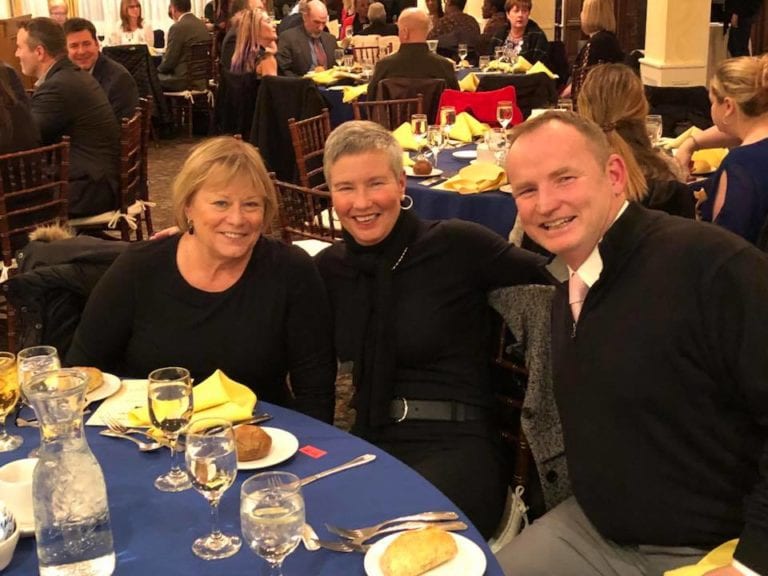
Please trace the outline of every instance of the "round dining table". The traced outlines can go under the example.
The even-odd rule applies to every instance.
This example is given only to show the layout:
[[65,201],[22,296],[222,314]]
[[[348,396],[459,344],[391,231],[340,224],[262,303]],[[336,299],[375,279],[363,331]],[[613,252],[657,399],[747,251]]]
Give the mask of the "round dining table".
[[[205,561],[192,554],[191,545],[196,538],[210,531],[209,508],[206,500],[193,489],[178,493],[164,493],[154,489],[153,480],[170,468],[169,450],[165,449],[142,454],[132,442],[100,436],[100,427],[86,426],[86,438],[103,470],[107,486],[112,529],[117,560],[116,576],[170,575],[225,575],[230,576],[267,574],[267,565],[245,544],[237,554],[225,560]],[[255,412],[267,412],[274,417],[264,425],[289,431],[298,438],[299,450],[287,460],[270,468],[288,471],[304,477],[343,463],[368,452],[377,456],[373,462],[311,482],[303,488],[307,521],[323,539],[337,539],[325,529],[325,523],[346,527],[361,527],[398,516],[425,511],[454,510],[470,527],[461,533],[481,547],[487,562],[486,576],[501,576],[502,571],[481,535],[449,499],[417,473],[385,452],[357,437],[297,412],[259,401]],[[323,549],[310,552],[301,545],[284,561],[284,576],[364,576],[363,554],[335,552]],[[239,496],[241,482],[260,470],[240,470],[234,485],[224,494],[220,508],[220,522],[224,533],[240,533]],[[20,538],[14,557],[4,574],[28,576],[39,573],[34,536]],[[25,456],[40,443],[37,428],[18,428],[9,422],[9,431],[21,434],[26,441],[18,450],[0,454],[0,465]]]

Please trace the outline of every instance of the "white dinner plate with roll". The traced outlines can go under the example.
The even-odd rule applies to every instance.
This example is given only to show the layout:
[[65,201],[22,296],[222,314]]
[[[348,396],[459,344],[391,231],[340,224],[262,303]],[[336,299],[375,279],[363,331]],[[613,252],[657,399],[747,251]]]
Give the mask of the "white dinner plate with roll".
[[120,390],[121,386],[121,382],[120,378],[110,373],[102,372],[103,378],[103,382],[101,386],[86,394],[86,404],[108,398]]
[[278,428],[268,427],[261,427],[261,429],[271,437],[272,441],[269,453],[262,458],[248,461],[242,461],[238,460],[238,470],[253,470],[265,468],[281,463],[288,459],[297,452],[299,445],[298,439],[292,433]]

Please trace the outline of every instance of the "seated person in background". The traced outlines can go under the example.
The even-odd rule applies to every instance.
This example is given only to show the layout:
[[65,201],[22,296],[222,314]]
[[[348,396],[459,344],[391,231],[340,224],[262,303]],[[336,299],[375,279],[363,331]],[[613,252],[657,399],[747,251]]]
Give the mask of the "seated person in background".
[[277,75],[277,62],[275,56],[277,49],[277,36],[274,23],[265,11],[246,9],[240,17],[240,23],[238,27],[236,44],[230,67],[230,71],[237,74],[254,73],[257,77]]
[[490,321],[487,291],[501,286],[544,282],[541,258],[511,245],[485,227],[465,221],[423,221],[410,209],[411,199],[406,195],[401,148],[389,131],[370,121],[349,121],[337,127],[326,142],[324,160],[325,174],[344,233],[344,242],[334,244],[316,257],[334,312],[336,350],[341,363],[353,363],[356,417],[353,432],[382,448],[418,471],[464,511],[486,539],[495,532],[504,506],[507,483],[502,447],[492,420],[493,400],[489,377]]
[[333,66],[336,46],[336,39],[329,33],[324,30],[328,20],[327,7],[319,0],[310,0],[306,5],[306,12],[302,12],[302,25],[291,28],[279,35],[277,59],[280,74],[286,76],[302,76],[312,70],[326,69]]
[[40,135],[31,113],[29,99],[23,91],[19,94],[15,88],[16,84],[21,82],[16,71],[2,62],[0,68],[0,155],[22,151],[40,146],[41,142]]
[[342,24],[342,26],[345,31],[345,37],[357,35],[362,33],[369,23],[368,11],[369,7],[369,0],[354,0],[354,13],[347,17]]
[[[438,22],[444,15],[442,0],[426,0],[426,5],[430,23],[430,28],[434,28]],[[417,7],[415,5],[410,7]]]
[[526,233],[558,257],[547,267],[558,283],[551,313],[553,382],[556,405],[560,416],[573,496],[546,513],[496,554],[505,574],[579,576],[614,574],[624,576],[658,575],[684,565],[695,564],[711,548],[738,537],[733,564],[706,573],[710,576],[768,573],[768,356],[763,352],[768,338],[768,257],[738,237],[713,227],[626,202],[626,168],[620,156],[613,153],[600,127],[570,112],[548,112],[515,127],[505,167]]
[[291,28],[296,27],[301,25],[303,21],[303,15],[306,13],[308,0],[300,0],[293,5],[288,14],[281,19],[278,25],[277,31],[279,35]]
[[249,4],[254,4],[253,9],[264,9],[261,0],[250,1],[250,3],[245,0],[232,0],[229,5],[230,11],[230,16],[228,28],[221,45],[220,60],[220,65],[222,70],[230,70],[232,58],[235,48],[238,28],[245,9],[249,7]]
[[446,88],[459,89],[452,61],[429,51],[426,41],[429,28],[429,16],[423,11],[416,8],[408,8],[402,12],[398,21],[399,38],[401,43],[398,52],[381,59],[376,63],[373,74],[368,86],[367,100],[374,100],[376,96],[377,85],[382,79],[394,77],[417,78],[438,78],[446,80]]
[[64,29],[69,59],[81,69],[89,72],[99,83],[106,94],[118,120],[132,117],[139,102],[138,88],[134,79],[125,67],[106,56],[100,53],[100,48],[94,25],[90,21],[80,18],[73,18],[64,23]]
[[49,18],[34,18],[22,24],[18,32],[16,53],[24,73],[37,79],[31,102],[32,114],[40,131],[43,144],[57,144],[65,134],[70,137],[69,199],[68,208],[70,216],[77,217],[101,213],[118,208],[120,141],[120,131],[118,121],[103,89],[90,73],[75,66],[67,56],[65,35],[62,27]]
[[384,5],[380,2],[372,2],[368,8],[368,19],[370,23],[366,28],[359,33],[360,35],[398,36],[398,25],[387,23],[387,14]]
[[68,17],[68,5],[66,0],[48,0],[48,7],[49,17],[59,25],[63,25]]
[[508,23],[506,27],[495,35],[490,54],[492,54],[495,47],[503,47],[506,51],[510,51],[518,56],[522,56],[532,64],[540,60],[543,64],[548,65],[549,44],[546,36],[537,23],[529,18],[532,7],[532,0],[507,0],[505,6]]
[[743,237],[750,242],[756,243],[762,228],[768,218],[768,175],[765,168],[768,157],[768,56],[742,57],[722,61],[717,67],[710,84],[711,115],[717,129],[729,138],[739,142],[738,146],[732,148],[706,186],[708,197],[700,207],[702,219],[719,225]]
[[173,184],[173,203],[176,222],[182,234],[130,246],[104,275],[89,298],[66,361],[71,365],[91,365],[126,376],[143,377],[159,366],[184,366],[198,383],[217,369],[254,390],[260,399],[288,406],[330,423],[333,417],[336,364],[333,353],[328,300],[316,267],[306,252],[262,235],[265,224],[271,222],[277,208],[275,191],[257,150],[249,144],[230,137],[221,137],[202,142],[188,157]]
[[484,0],[481,8],[482,16],[486,21],[481,33],[478,51],[481,54],[494,54],[494,38],[509,27],[505,11],[505,0]]
[[471,48],[477,48],[480,37],[480,28],[476,19],[472,16],[463,12],[467,0],[445,0],[445,15],[440,18],[428,34],[428,39],[437,39],[447,46],[453,48],[459,43],[466,43]]
[[593,121],[602,128],[607,137],[612,150],[622,156],[626,164],[629,177],[627,188],[627,200],[638,202],[649,208],[661,210],[671,214],[691,218],[695,217],[695,199],[673,159],[652,147],[644,122],[650,108],[644,94],[643,82],[630,68],[622,64],[604,64],[593,67],[587,75],[578,96],[578,111],[580,115]]
[[150,47],[154,46],[154,34],[151,25],[143,19],[140,0],[121,0],[120,7],[120,21],[110,35],[109,40],[110,45],[118,45],[145,44]]
[[[157,69],[161,86],[166,91],[179,91],[187,89],[187,60],[190,44],[198,42],[210,41],[210,37],[204,23],[191,12],[191,0],[170,0],[170,7],[169,12],[175,23],[169,28],[166,49],[161,62]],[[207,86],[196,86],[195,89],[205,89]]]

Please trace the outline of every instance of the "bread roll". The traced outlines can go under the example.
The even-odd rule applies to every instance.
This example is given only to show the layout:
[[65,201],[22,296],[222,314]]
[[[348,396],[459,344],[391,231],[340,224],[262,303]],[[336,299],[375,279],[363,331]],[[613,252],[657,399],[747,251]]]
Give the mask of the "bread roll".
[[103,374],[100,369],[93,367],[75,367],[76,370],[79,370],[85,373],[87,378],[87,393],[91,393],[98,388],[104,383]]
[[423,159],[419,159],[414,162],[413,169],[414,174],[421,175],[429,175],[432,171],[432,167],[431,163],[427,160]]
[[395,538],[385,551],[380,560],[380,567],[384,576],[418,576],[454,558],[458,553],[458,548],[454,539],[450,534],[438,528],[432,527],[421,530],[408,531]]
[[254,425],[244,425],[234,429],[237,455],[239,461],[247,461],[256,460],[265,457],[271,450],[272,440],[268,433],[267,433],[259,427]]

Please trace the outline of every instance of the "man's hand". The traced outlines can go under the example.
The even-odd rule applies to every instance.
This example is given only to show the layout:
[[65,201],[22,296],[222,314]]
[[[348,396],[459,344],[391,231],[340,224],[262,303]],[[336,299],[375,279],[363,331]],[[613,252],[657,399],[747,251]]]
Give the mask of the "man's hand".
[[743,576],[742,572],[730,565],[711,570],[706,573],[705,572],[705,576]]

